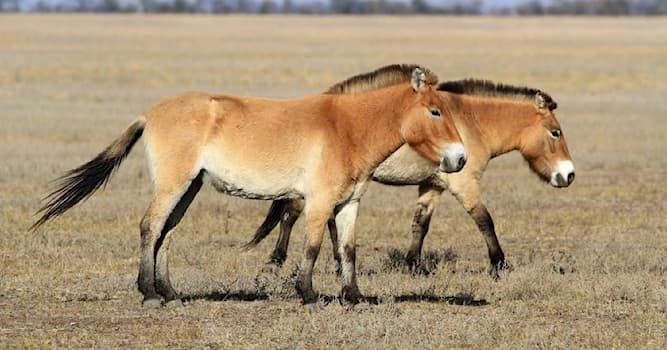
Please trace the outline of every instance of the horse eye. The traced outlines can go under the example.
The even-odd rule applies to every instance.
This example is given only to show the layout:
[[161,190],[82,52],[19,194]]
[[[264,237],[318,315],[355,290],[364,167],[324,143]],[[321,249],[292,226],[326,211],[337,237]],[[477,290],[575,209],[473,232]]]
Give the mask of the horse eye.
[[441,115],[441,114],[440,110],[436,109],[431,109],[430,111],[432,116],[436,117],[440,117]]
[[556,139],[560,138],[561,134],[561,131],[557,129],[552,129],[550,132],[552,138]]

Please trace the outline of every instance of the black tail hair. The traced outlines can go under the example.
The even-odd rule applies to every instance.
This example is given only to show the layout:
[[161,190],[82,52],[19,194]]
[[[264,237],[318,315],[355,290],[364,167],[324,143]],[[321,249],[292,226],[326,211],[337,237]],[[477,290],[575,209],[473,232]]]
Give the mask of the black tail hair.
[[78,167],[67,172],[57,180],[60,186],[43,199],[47,203],[36,214],[43,214],[29,229],[34,230],[49,220],[62,214],[75,205],[91,196],[94,192],[107,183],[114,171],[118,168],[122,161],[129,153],[133,146],[143,133],[145,122],[145,118],[141,117],[136,120],[110,145],[93,159]]
[[287,200],[274,200],[271,205],[268,214],[264,221],[261,225],[257,230],[252,240],[242,246],[242,250],[248,250],[253,248],[269,235],[271,231],[281,220],[284,211],[287,205]]

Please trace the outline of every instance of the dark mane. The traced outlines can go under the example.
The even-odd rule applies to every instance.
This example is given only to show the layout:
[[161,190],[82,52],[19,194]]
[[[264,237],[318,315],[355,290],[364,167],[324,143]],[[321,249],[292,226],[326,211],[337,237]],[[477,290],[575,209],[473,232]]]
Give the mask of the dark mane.
[[383,67],[371,72],[357,75],[347,79],[332,86],[325,91],[326,94],[347,94],[360,93],[383,88],[411,81],[412,75],[415,68],[420,68],[425,73],[427,83],[434,85],[438,82],[437,76],[428,69],[419,65],[411,64],[396,64]]
[[508,85],[500,83],[496,83],[487,80],[471,79],[464,79],[462,80],[444,82],[438,85],[438,90],[458,94],[503,98],[534,101],[536,95],[539,94],[543,97],[549,109],[552,110],[556,109],[557,104],[550,95],[538,89]]

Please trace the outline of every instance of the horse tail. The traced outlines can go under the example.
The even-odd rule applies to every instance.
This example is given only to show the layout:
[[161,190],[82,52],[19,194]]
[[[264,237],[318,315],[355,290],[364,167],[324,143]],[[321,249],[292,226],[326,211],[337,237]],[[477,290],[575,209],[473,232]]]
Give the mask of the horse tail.
[[254,236],[251,241],[242,246],[242,250],[248,250],[255,247],[258,244],[265,238],[267,237],[272,230],[281,220],[284,211],[287,205],[287,200],[277,200],[273,201],[266,218],[259,228],[257,230]]
[[56,180],[60,183],[58,188],[42,199],[47,202],[36,214],[43,214],[29,229],[34,230],[49,220],[62,214],[73,206],[89,197],[102,186],[106,184],[114,171],[118,168],[122,161],[128,154],[138,139],[142,136],[146,122],[145,117],[140,116],[115,140],[93,159],[82,165],[67,172]]

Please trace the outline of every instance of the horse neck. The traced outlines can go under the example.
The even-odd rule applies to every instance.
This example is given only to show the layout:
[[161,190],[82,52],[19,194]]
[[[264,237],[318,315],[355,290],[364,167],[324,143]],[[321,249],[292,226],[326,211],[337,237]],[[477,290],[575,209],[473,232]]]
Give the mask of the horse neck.
[[354,154],[358,161],[362,171],[369,171],[377,166],[404,143],[400,133],[402,121],[411,102],[412,93],[406,94],[413,91],[402,84],[397,86],[355,95],[338,95],[336,99],[339,103],[338,108],[343,111],[335,120],[339,133],[345,133],[350,141],[350,154]]
[[528,101],[523,101],[506,99],[459,95],[460,102],[459,106],[465,111],[463,121],[467,127],[471,127],[477,129],[481,137],[481,141],[489,151],[491,158],[520,148],[522,132],[535,121],[536,115],[533,103]]

